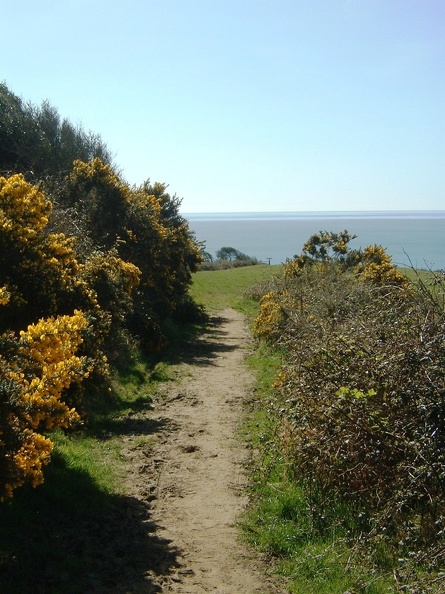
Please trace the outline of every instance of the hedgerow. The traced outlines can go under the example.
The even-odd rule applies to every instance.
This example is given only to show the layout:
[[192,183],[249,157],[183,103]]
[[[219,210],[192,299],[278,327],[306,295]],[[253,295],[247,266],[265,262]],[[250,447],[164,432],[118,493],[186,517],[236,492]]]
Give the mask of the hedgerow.
[[49,430],[87,421],[92,401],[109,399],[109,366],[126,366],[137,348],[157,349],[166,342],[162,327],[171,325],[171,320],[188,318],[198,311],[188,295],[191,275],[201,260],[202,250],[179,212],[180,200],[169,195],[164,184],[145,182],[139,187],[129,186],[116,171],[100,138],[73,128],[46,102],[40,109],[27,105],[0,84],[0,171],[6,172],[0,179],[0,498],[10,497],[16,488],[28,483],[35,486],[43,481],[43,467],[49,462],[52,447]]
[[353,545],[359,543],[359,551],[368,551],[371,560],[377,562],[375,552],[384,549],[392,560],[404,560],[397,569],[401,584],[414,584],[417,564],[438,572],[445,564],[444,523],[445,519],[445,314],[440,303],[397,271],[380,245],[354,251],[346,247],[351,235],[322,233],[312,236],[302,253],[285,264],[282,277],[269,286],[260,303],[260,311],[255,323],[256,335],[280,347],[286,358],[275,383],[276,409],[280,424],[280,446],[290,478],[304,488],[316,525],[327,527],[327,518],[340,501],[348,505],[349,514],[335,520],[344,524]]
[[59,198],[68,206],[74,208],[85,234],[91,237],[91,243],[101,250],[112,250],[122,259],[136,266],[140,272],[139,283],[134,292],[132,312],[128,312],[127,320],[130,331],[149,349],[158,348],[163,342],[162,325],[165,320],[176,314],[187,301],[187,292],[191,282],[191,276],[201,260],[201,248],[196,242],[185,219],[179,214],[180,199],[169,195],[164,184],[146,182],[138,187],[131,187],[122,181],[109,165],[97,158],[88,163],[76,161],[65,187],[65,194]]

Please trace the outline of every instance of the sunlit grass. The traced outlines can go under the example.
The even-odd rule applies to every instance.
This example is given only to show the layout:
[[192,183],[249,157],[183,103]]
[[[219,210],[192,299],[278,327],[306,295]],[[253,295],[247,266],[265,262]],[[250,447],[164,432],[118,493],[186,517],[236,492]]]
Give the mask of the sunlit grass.
[[190,290],[192,297],[199,303],[205,306],[206,310],[210,312],[216,312],[231,307],[247,313],[251,311],[252,305],[251,301],[245,297],[245,292],[255,283],[272,276],[280,270],[281,266],[256,265],[250,266],[223,270],[207,271],[200,271],[194,274],[193,279],[193,283]]
[[106,440],[82,434],[74,435],[67,435],[61,432],[50,435],[55,447],[55,459],[63,459],[63,465],[70,471],[85,473],[89,476],[92,483],[99,490],[106,493],[112,493],[119,491],[119,486],[117,470],[119,457],[119,446],[116,440],[110,439]]

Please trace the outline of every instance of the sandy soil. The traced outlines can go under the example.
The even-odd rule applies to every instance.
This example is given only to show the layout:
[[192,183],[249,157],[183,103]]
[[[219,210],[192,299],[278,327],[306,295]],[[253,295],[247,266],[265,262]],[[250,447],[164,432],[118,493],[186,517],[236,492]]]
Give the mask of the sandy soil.
[[246,502],[244,465],[248,452],[236,437],[245,399],[249,397],[252,380],[244,361],[249,344],[249,335],[241,315],[229,308],[213,319],[209,331],[183,356],[187,362],[178,365],[179,382],[168,382],[163,392],[157,396],[152,410],[137,414],[136,426],[143,426],[144,415],[152,430],[141,434],[137,431],[125,438],[124,456],[127,460],[126,488],[130,497],[149,505],[151,532],[159,546],[149,552],[158,558],[145,573],[145,583],[140,581],[127,591],[142,593],[154,592],[239,594],[270,593],[284,592],[268,577],[265,562],[253,554],[240,540],[236,521]]
[[[31,503],[25,530],[15,533],[11,525],[11,545],[0,551],[0,594],[152,594],[169,593],[200,594],[210,592],[221,594],[277,594],[285,591],[274,584],[265,562],[240,541],[237,520],[246,504],[246,477],[244,471],[248,450],[237,437],[237,430],[244,411],[244,403],[252,397],[252,379],[245,364],[250,339],[241,315],[227,309],[211,320],[208,331],[185,347],[173,369],[177,380],[163,383],[161,390],[149,407],[144,402],[129,415],[117,418],[112,430],[103,434],[104,452],[119,449],[122,455],[122,490],[118,493],[99,493],[95,484],[87,477],[79,477],[76,468],[65,469],[61,458],[57,463],[73,490],[71,499],[50,490],[45,496],[53,499],[53,506],[39,505],[39,490],[28,493]],[[91,494],[91,506],[77,506],[80,500],[87,503]]]

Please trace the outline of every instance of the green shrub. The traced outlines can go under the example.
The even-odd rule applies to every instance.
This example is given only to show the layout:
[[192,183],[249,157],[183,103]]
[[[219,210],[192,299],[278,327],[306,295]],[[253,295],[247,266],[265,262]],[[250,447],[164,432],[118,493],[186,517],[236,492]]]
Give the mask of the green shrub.
[[393,548],[396,556],[438,568],[445,562],[444,531],[445,507],[445,314],[438,302],[428,297],[428,291],[419,290],[396,270],[381,247],[373,246],[362,253],[349,254],[342,251],[342,257],[296,258],[285,265],[283,275],[263,297],[255,328],[258,335],[278,346],[286,353],[285,362],[275,384],[277,407],[281,427],[280,440],[289,476],[304,488],[314,514],[323,515],[338,502],[345,502],[357,519],[351,526],[355,540],[366,534],[368,547],[383,543]]

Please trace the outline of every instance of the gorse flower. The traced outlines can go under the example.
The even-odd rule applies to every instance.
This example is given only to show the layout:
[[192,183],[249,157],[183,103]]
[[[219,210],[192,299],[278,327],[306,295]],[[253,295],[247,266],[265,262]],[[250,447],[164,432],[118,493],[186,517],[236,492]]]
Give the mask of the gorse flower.
[[26,182],[22,174],[17,174],[8,178],[0,177],[0,232],[8,234],[13,234],[24,242],[33,241],[48,223],[48,218],[52,209],[52,204],[36,187]]
[[[71,172],[53,191],[58,195],[55,207],[40,188],[31,184],[21,174],[0,178],[0,478],[0,497],[10,496],[16,488],[28,482],[35,485],[43,480],[43,467],[48,462],[52,445],[44,431],[72,426],[88,408],[87,394],[98,393],[108,380],[109,364],[128,359],[136,343],[153,350],[163,344],[162,321],[175,315],[178,308],[189,303],[185,298],[191,276],[201,258],[201,249],[195,242],[186,222],[178,213],[179,200],[166,194],[166,185],[145,183],[140,187],[129,187],[110,166],[95,157],[91,162],[75,161]],[[86,237],[51,231],[57,229],[84,231]],[[71,217],[73,225],[59,224]],[[67,218],[64,208],[71,209]]]
[[11,496],[14,489],[28,482],[35,486],[43,481],[43,466],[49,462],[52,446],[50,439],[42,435],[41,431],[56,428],[66,428],[81,420],[76,411],[63,402],[63,395],[73,382],[78,382],[87,377],[92,367],[85,356],[80,357],[75,354],[83,340],[82,334],[89,324],[82,312],[76,311],[73,316],[61,316],[40,321],[36,324],[30,325],[26,331],[21,331],[19,338],[12,336],[0,338],[0,376],[2,380],[2,398],[0,402],[0,419],[7,420],[7,426],[2,426],[2,439],[0,443],[0,457],[4,480],[0,487],[0,497]]
[[8,292],[6,287],[0,287],[0,305],[6,305],[9,301],[10,297],[10,293]]

